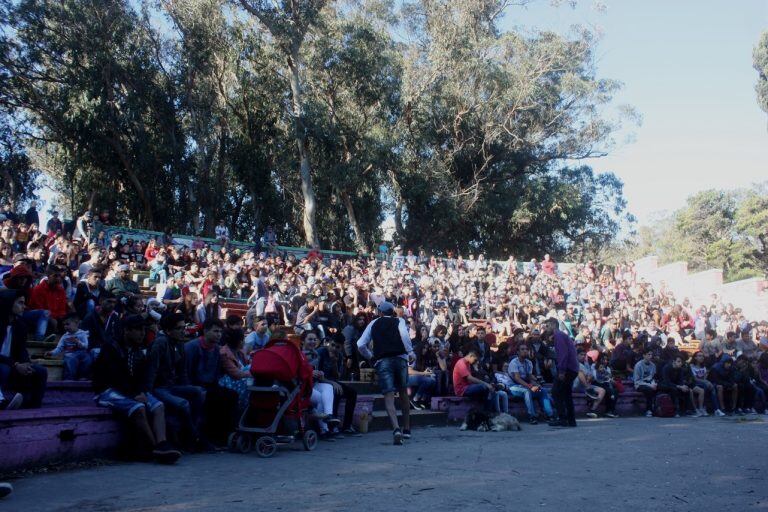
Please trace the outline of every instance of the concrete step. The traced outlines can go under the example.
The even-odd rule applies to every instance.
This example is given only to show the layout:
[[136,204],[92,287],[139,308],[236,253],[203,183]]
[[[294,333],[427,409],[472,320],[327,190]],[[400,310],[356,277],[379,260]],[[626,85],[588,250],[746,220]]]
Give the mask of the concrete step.
[[45,352],[52,350],[56,347],[57,343],[55,342],[31,341],[27,341],[27,348],[29,355],[33,358],[37,356],[42,357]]
[[91,381],[49,381],[44,398],[44,406],[95,405],[93,400],[94,394]]
[[[446,426],[448,419],[448,414],[444,412],[421,410],[411,410],[410,415],[411,427],[440,426]],[[386,430],[391,430],[391,426],[386,411],[374,411],[368,426],[369,431]],[[402,427],[402,413],[398,409],[398,415],[399,421]]]
[[61,381],[63,378],[63,360],[59,358],[44,358],[40,357],[36,358],[31,355],[32,362],[44,366],[48,372],[48,382],[55,381]]

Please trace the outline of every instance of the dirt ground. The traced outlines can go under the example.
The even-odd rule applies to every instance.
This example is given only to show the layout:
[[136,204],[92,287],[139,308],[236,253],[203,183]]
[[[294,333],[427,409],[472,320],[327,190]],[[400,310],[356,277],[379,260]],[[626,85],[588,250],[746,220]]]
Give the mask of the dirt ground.
[[357,512],[400,511],[502,510],[611,511],[735,511],[768,510],[768,421],[741,421],[709,418],[693,419],[626,418],[614,420],[581,421],[577,429],[555,429],[544,425],[524,426],[522,432],[487,433],[461,432],[455,427],[415,430],[413,439],[401,447],[391,446],[391,433],[381,432],[320,444],[315,452],[305,453],[298,444],[292,449],[281,448],[273,459],[260,459],[253,453],[246,455],[227,453],[184,457],[176,466],[168,467],[151,464],[121,464],[32,476],[14,481],[15,494],[0,502],[0,510],[89,512],[94,511],[353,511]]

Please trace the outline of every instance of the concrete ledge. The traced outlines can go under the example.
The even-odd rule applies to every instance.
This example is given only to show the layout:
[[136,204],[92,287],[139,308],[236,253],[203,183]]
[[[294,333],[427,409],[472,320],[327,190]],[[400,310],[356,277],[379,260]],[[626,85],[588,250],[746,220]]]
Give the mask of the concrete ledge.
[[118,422],[107,409],[94,406],[62,406],[29,410],[5,411],[0,416],[0,471],[8,471],[38,465],[61,461],[74,461],[98,456],[101,457],[113,455],[120,443],[121,429]]

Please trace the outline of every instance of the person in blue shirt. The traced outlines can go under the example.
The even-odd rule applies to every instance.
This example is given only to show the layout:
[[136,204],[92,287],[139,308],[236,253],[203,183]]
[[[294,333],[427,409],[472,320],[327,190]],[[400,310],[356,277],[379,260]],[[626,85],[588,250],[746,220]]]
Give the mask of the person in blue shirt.
[[511,384],[507,390],[509,395],[515,397],[522,397],[525,403],[530,424],[537,424],[537,415],[534,400],[538,401],[540,406],[550,421],[554,419],[553,411],[550,399],[547,392],[533,376],[533,363],[529,358],[529,348],[526,344],[522,343],[517,346],[517,354],[508,365],[506,372],[511,377]]

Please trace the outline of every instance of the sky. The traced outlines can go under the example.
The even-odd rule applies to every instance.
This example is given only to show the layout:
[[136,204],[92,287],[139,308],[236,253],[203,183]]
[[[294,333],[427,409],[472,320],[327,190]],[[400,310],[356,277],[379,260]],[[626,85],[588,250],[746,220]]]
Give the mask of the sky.
[[[757,73],[752,66],[752,53],[762,31],[768,30],[768,0],[602,0],[605,10],[595,9],[593,0],[579,0],[575,10],[565,4],[554,8],[549,0],[537,0],[524,7],[511,6],[501,26],[546,29],[565,34],[574,24],[590,27],[601,35],[596,55],[597,76],[622,81],[625,88],[616,96],[615,105],[630,104],[642,117],[642,123],[619,135],[619,143],[609,156],[585,162],[599,172],[613,172],[624,181],[629,210],[637,216],[639,225],[651,224],[663,212],[681,208],[688,196],[708,188],[727,189],[747,187],[756,182],[768,180],[768,115],[758,107],[755,91]],[[635,142],[625,144],[621,141],[631,134]]]

